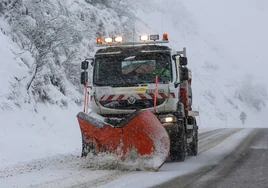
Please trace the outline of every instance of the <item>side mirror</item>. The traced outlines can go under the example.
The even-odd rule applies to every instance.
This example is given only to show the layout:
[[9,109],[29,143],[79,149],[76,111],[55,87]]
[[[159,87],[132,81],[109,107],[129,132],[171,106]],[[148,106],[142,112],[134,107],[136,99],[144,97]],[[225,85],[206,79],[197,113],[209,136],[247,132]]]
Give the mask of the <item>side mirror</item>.
[[87,70],[89,66],[89,62],[86,60],[82,62],[81,63],[81,69],[83,70]]
[[187,57],[179,57],[180,66],[181,65],[187,65],[188,61],[187,62]]
[[189,77],[189,73],[188,68],[184,67],[181,67],[181,81],[188,81]]
[[88,81],[88,73],[89,72],[85,71],[81,73],[81,77],[80,81],[81,79],[81,83],[82,85],[86,85],[86,84]]

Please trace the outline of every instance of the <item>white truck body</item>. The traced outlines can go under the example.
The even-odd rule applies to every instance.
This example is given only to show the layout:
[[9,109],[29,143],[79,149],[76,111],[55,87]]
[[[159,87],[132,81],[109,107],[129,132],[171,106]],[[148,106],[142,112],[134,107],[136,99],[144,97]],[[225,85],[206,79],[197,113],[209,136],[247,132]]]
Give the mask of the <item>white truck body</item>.
[[[159,82],[157,86],[157,104],[155,109],[154,106],[154,94],[156,87],[156,83],[141,83],[134,86],[125,87],[111,86],[99,86],[93,83],[92,86],[92,90],[90,94],[90,108],[95,112],[102,115],[109,115],[128,114],[133,112],[138,109],[146,109],[158,113],[165,113],[176,112],[179,100],[180,88],[180,71],[179,60],[177,57],[175,62],[172,59],[172,55],[176,54],[177,52],[170,50],[170,57],[172,77],[170,81],[166,83]],[[99,53],[98,56],[110,54],[109,55],[118,53],[116,52],[108,52],[106,53]],[[142,53],[150,52],[154,52],[156,53],[162,50],[153,50],[147,51],[143,50]],[[134,54],[129,54],[130,58]]]

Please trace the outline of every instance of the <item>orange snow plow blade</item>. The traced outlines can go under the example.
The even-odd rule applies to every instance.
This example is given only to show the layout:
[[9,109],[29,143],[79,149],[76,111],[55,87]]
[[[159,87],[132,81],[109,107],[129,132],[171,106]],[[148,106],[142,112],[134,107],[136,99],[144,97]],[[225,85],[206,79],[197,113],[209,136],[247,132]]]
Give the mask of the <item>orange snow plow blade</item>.
[[170,144],[170,140],[168,134],[165,129],[157,118],[154,114],[147,110],[139,110],[127,116],[119,122],[113,126],[107,123],[99,116],[93,113],[87,114],[80,112],[77,116],[80,127],[82,134],[83,139],[88,143],[92,145],[96,153],[103,152],[109,152],[115,154],[123,160],[121,161],[127,161],[131,158],[133,159],[132,155],[134,151],[136,157],[142,158],[149,161],[148,162],[154,170],[158,170],[166,160],[169,154]]

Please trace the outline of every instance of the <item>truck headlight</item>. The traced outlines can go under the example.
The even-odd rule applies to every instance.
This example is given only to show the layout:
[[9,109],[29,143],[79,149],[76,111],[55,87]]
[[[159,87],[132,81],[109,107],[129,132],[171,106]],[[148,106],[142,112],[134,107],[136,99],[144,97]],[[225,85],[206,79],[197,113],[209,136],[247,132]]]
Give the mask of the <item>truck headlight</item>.
[[171,123],[169,122],[173,122],[173,117],[166,117],[165,119],[164,117],[164,122]]
[[160,117],[160,122],[163,123],[172,123],[177,122],[177,118],[173,115],[168,115]]

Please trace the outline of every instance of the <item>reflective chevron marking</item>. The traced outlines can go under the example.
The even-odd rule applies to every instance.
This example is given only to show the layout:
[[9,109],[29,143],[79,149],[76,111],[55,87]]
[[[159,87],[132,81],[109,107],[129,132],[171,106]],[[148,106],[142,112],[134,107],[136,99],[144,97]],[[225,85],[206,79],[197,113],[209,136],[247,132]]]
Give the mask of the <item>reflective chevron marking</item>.
[[[106,95],[102,95],[99,99],[99,101],[105,101],[109,100],[107,101],[124,100],[129,100],[127,99],[131,96],[136,98],[137,99],[154,99],[154,94],[152,93],[135,93],[131,94],[118,94]],[[167,97],[168,96],[164,93],[158,93],[157,96],[158,99],[166,99]],[[170,96],[173,98],[175,98],[175,93],[170,93]]]

